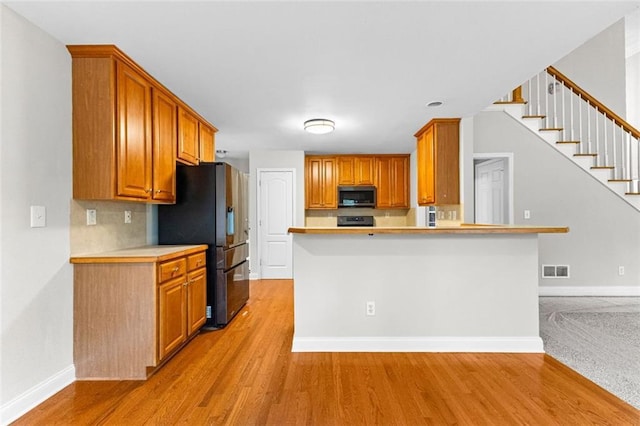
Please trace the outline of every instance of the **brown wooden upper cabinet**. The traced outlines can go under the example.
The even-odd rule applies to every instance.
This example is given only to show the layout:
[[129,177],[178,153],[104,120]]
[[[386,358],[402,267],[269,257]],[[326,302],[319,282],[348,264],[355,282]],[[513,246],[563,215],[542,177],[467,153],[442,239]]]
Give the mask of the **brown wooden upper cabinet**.
[[183,106],[178,106],[178,150],[177,157],[178,161],[188,164],[197,165],[199,162],[199,156],[200,152],[199,145],[199,123],[197,118],[191,111]]
[[[114,45],[77,45],[67,46],[72,58],[73,142],[73,198],[87,200],[120,200],[162,203],[175,203],[175,168],[180,122],[177,105],[184,105],[181,101]],[[215,132],[215,128],[189,109],[195,120],[195,129],[183,130],[189,142],[180,141],[183,145],[194,146],[197,161],[200,144],[198,129],[203,123]]]
[[338,185],[374,185],[375,179],[375,157],[371,156],[341,156],[336,156],[338,171]]
[[459,118],[447,118],[443,119],[433,119],[415,134],[417,141],[417,169],[418,185],[417,189],[418,199],[418,205],[459,204],[459,194],[460,190],[459,179]]
[[216,130],[202,122],[199,122],[199,148],[200,154],[199,159],[203,162],[215,162],[215,134]]
[[323,156],[307,156],[305,159],[305,170],[306,174],[305,179],[305,209],[337,209],[337,191],[336,158],[333,156],[329,157]]
[[153,153],[153,199],[157,201],[165,201],[169,203],[175,202],[176,192],[175,168],[177,139],[177,105],[173,98],[165,92],[159,89],[153,89]]
[[377,208],[394,209],[409,209],[409,154],[392,154],[390,155],[345,155],[323,156],[312,155],[305,158],[305,193],[305,209],[337,209],[337,185],[375,185],[377,189]]
[[375,183],[377,190],[377,200],[376,207],[387,209],[406,209],[410,207],[409,198],[409,155],[390,155],[388,156],[376,156],[375,160],[376,178]]

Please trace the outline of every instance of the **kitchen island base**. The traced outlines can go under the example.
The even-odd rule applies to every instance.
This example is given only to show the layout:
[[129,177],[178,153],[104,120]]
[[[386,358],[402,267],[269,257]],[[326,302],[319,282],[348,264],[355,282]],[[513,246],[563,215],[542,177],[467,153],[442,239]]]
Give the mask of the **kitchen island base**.
[[[294,258],[294,326],[293,351],[331,352],[338,351],[371,352],[403,352],[414,351],[437,352],[544,352],[539,334],[538,301],[538,236],[535,231],[518,233],[381,233],[371,230],[371,234],[322,233],[296,232],[292,227]],[[374,302],[374,315],[367,315],[367,302]]]

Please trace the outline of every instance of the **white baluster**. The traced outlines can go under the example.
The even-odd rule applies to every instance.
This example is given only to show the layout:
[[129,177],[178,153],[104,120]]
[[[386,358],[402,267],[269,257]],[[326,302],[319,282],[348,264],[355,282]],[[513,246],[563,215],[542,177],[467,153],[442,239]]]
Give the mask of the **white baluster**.
[[591,109],[589,108],[589,104],[585,102],[586,106],[587,122],[587,131],[588,145],[589,153],[596,153],[593,149],[592,137],[591,126]]
[[617,157],[616,138],[616,133],[615,131],[617,126],[615,122],[611,121],[611,127],[612,133],[611,131],[612,139],[612,146],[613,164],[614,168],[613,170],[613,174],[612,178],[615,180],[619,176],[618,169],[619,165]]
[[537,106],[536,115],[541,115],[541,111],[540,96],[540,72],[536,77],[537,82],[536,87],[537,97],[536,95]]
[[553,128],[558,128],[557,119],[558,115],[557,100],[557,89],[555,76],[552,76],[552,87],[551,94],[553,97]]
[[565,111],[565,88],[563,83],[560,87],[561,93],[562,94],[561,99],[562,106],[561,111],[561,125],[563,129],[562,133],[562,137],[566,142],[567,138],[567,131],[566,129],[567,127]]
[[[578,95],[578,99],[579,121],[579,127],[580,149],[580,153],[585,153],[584,148],[585,144],[589,141],[585,141],[583,137],[582,108],[582,99],[581,95]],[[587,147],[587,149],[586,153],[590,153],[590,152]]]
[[545,122],[545,127],[549,127],[549,109],[548,101],[549,96],[548,89],[548,78],[549,74],[545,72],[545,85],[544,89],[545,105],[545,117],[546,115]]
[[533,100],[531,95],[532,91],[531,92],[532,79],[529,79],[527,83],[527,115],[533,115],[532,108],[532,102]]

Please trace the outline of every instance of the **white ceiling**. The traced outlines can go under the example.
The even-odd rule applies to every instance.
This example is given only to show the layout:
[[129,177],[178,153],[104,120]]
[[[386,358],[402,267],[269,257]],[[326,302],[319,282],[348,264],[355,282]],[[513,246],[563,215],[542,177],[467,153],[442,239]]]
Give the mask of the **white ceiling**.
[[[640,1],[526,1],[497,2],[467,1],[370,1],[188,2],[150,1],[138,2],[52,1],[3,2],[65,44],[115,44],[219,129],[216,139],[217,149],[228,150],[231,157],[250,150],[269,149],[351,153],[412,152],[416,143],[412,135],[433,117],[462,117],[472,115],[548,65],[557,60],[640,5]],[[329,118],[336,122],[336,131],[327,135],[304,134],[302,124],[307,118]],[[445,106],[426,109],[426,102],[443,99]]]

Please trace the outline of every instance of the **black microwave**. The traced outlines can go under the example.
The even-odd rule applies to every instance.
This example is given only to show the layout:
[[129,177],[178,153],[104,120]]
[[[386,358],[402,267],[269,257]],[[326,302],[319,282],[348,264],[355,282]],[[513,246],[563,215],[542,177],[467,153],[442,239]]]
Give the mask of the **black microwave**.
[[374,208],[376,205],[376,186],[338,186],[338,207],[363,207]]

